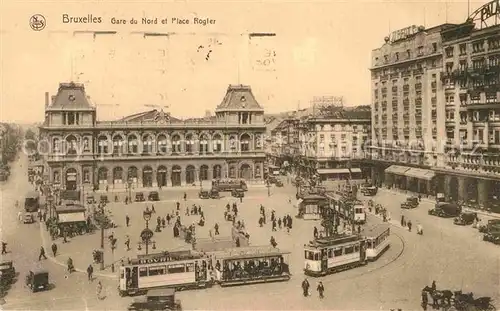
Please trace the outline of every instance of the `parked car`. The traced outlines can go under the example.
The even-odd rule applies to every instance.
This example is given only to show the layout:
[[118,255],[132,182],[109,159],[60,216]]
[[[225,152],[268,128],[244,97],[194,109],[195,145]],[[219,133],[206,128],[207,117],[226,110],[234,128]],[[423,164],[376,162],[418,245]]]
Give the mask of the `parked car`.
[[236,189],[231,192],[231,196],[237,198],[243,198],[244,196],[244,191],[239,189]]
[[401,204],[401,208],[408,209],[410,209],[418,207],[419,203],[419,201],[418,197],[409,197],[411,198],[407,198],[407,200]]
[[459,216],[461,212],[461,208],[457,204],[444,202],[438,202],[440,203],[436,203],[435,208],[428,211],[429,216],[430,215],[447,218]]
[[148,196],[148,200],[151,201],[160,201],[159,194],[157,191],[151,191]]
[[198,195],[200,199],[209,199],[210,197],[210,193],[208,191],[204,190],[200,190],[199,194]]
[[210,194],[210,198],[213,199],[218,199],[220,198],[220,194],[218,190],[214,189],[211,189]]
[[491,219],[493,220],[488,220],[487,224],[483,225],[482,225],[478,228],[480,233],[486,233],[490,231],[500,231],[500,219]]
[[462,212],[459,216],[454,219],[454,224],[457,225],[470,225],[474,223],[474,220],[478,219],[477,217],[477,213],[473,212]]
[[135,194],[135,201],[138,202],[144,202],[145,200],[144,194],[141,192],[139,192]]
[[48,290],[49,288],[49,275],[48,271],[40,269],[32,269],[34,270],[30,270],[25,280],[26,282],[26,286],[31,289],[32,293],[43,290]]
[[483,235],[483,240],[486,241],[491,242],[495,244],[500,245],[500,231],[491,231],[493,232],[488,232]]
[[154,311],[158,310],[163,310],[182,311],[181,301],[175,299],[175,289],[153,289],[148,291],[146,295],[142,297],[134,299],[134,301],[129,305],[128,309],[129,311],[138,310],[147,310]]

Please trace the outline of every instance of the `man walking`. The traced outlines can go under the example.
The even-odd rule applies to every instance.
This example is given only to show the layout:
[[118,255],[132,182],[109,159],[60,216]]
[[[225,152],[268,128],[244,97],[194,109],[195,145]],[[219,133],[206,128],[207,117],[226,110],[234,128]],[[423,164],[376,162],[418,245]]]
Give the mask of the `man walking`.
[[321,281],[318,283],[317,290],[319,294],[319,298],[322,299],[324,298],[324,287]]
[[51,249],[53,253],[53,257],[56,257],[57,252],[57,248],[58,249],[56,244],[54,242],[51,247]]
[[129,227],[130,222],[130,218],[127,214],[126,216],[126,220],[125,218],[126,222],[126,227]]
[[130,238],[128,235],[126,238],[125,244],[127,249],[125,250],[130,251]]
[[309,283],[307,279],[303,279],[305,280],[302,282],[303,295],[304,297],[308,297],[309,295],[309,287],[310,287]]
[[39,262],[43,256],[44,259],[48,259],[47,258],[45,254],[45,251],[43,246],[40,247]]
[[88,279],[89,282],[91,282],[93,281],[93,267],[90,263],[87,269]]

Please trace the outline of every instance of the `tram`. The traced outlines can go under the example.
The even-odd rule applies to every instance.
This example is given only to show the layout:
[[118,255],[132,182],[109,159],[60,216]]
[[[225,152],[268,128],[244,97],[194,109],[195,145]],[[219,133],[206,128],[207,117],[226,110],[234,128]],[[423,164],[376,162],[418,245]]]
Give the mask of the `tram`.
[[305,255],[304,272],[307,275],[317,277],[339,272],[345,270],[361,266],[366,264],[370,261],[376,261],[390,246],[389,235],[390,237],[390,227],[383,225],[378,225],[367,230],[366,234],[362,235],[338,235],[314,240],[304,246],[304,257]]
[[214,276],[214,282],[223,287],[249,284],[288,281],[291,277],[288,261],[289,252],[285,252],[270,246],[249,246],[229,249],[222,251],[213,252],[211,255],[215,263]]
[[210,281],[208,267],[208,256],[190,250],[188,251],[165,252],[146,255],[139,255],[137,259],[132,259],[126,264],[120,267],[119,288],[119,294],[122,296],[142,294],[153,288],[174,288],[177,290],[200,288],[205,288],[210,285]]
[[368,229],[364,234],[366,238],[366,243],[367,247],[366,249],[367,261],[374,261],[380,257],[390,246],[389,238],[390,234],[390,229],[389,225],[385,224],[380,224]]
[[328,193],[327,196],[330,200],[330,206],[344,219],[354,219],[356,224],[366,224],[366,209],[364,205],[361,201],[349,199],[344,196],[337,193]]

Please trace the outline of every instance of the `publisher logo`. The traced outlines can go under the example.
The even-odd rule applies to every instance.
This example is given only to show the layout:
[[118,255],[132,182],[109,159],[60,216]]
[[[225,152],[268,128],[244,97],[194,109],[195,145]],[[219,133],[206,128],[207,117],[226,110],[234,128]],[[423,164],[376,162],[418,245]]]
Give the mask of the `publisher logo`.
[[35,31],[40,31],[44,29],[46,25],[46,21],[44,16],[40,14],[36,14],[32,16],[31,17],[29,21],[30,25],[30,27]]

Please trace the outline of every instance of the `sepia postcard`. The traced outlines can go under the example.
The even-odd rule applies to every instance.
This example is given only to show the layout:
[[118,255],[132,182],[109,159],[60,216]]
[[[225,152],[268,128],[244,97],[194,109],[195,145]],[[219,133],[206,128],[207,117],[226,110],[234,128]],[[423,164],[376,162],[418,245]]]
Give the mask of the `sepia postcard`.
[[276,0],[162,1],[100,0],[62,1],[1,0],[0,4],[0,240],[0,310],[422,310],[493,311],[500,308],[500,0],[440,0],[416,1],[358,0],[292,1]]

